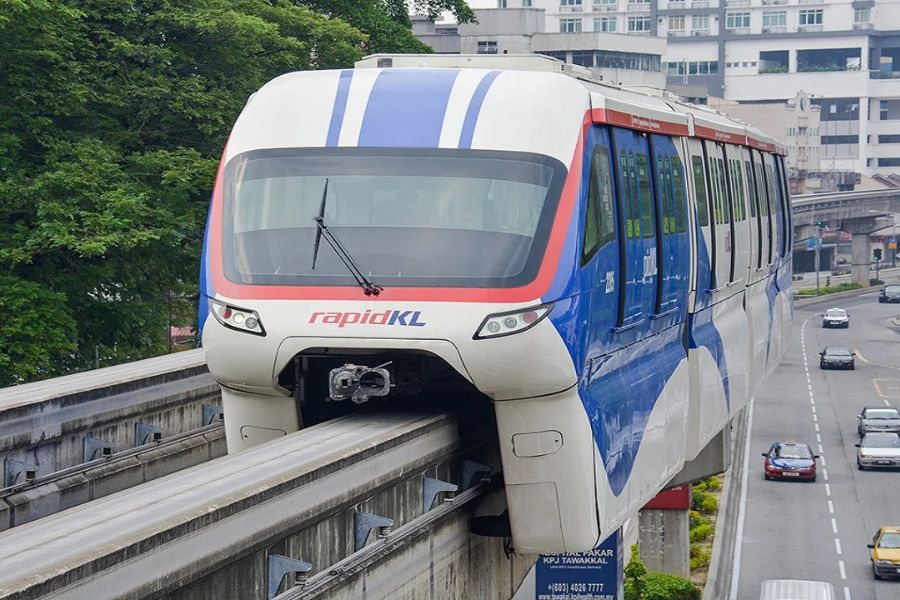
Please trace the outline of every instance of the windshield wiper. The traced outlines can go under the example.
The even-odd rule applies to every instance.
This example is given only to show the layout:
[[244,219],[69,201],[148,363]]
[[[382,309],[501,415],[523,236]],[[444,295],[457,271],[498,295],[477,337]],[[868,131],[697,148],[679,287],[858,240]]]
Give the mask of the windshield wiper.
[[315,269],[320,243],[323,236],[340,260],[347,268],[366,295],[378,296],[383,288],[373,283],[362,271],[338,239],[329,229],[324,219],[328,185],[328,180],[326,177],[319,213],[314,219],[317,229],[314,245],[312,270]]

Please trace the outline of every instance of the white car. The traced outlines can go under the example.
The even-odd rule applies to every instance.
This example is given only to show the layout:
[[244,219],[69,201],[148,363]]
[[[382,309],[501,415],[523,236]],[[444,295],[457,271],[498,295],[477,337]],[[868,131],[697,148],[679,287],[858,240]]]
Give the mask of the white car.
[[858,449],[857,456],[857,463],[859,471],[869,468],[891,468],[900,467],[900,434],[889,432],[871,432],[865,434],[859,444],[855,444]]
[[849,314],[845,309],[839,308],[830,308],[823,315],[823,319],[822,324],[823,328],[849,328],[850,321]]

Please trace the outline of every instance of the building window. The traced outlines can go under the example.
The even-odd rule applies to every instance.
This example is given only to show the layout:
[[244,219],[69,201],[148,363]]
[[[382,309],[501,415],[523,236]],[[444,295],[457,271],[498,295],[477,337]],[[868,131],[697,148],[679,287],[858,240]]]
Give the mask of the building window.
[[692,15],[692,30],[709,30],[709,15]]
[[646,32],[650,31],[650,16],[635,16],[633,17],[628,17],[628,33]]
[[610,51],[604,50],[599,50],[595,52],[596,57],[595,66],[600,68],[623,69],[649,71],[654,71],[659,72],[661,69],[660,55],[638,53]]
[[673,31],[681,31],[685,29],[685,18],[682,14],[682,16],[670,16],[668,19],[668,30]]
[[594,67],[594,51],[590,50],[572,51],[572,63],[580,66],[589,67]]
[[823,9],[816,9],[812,10],[799,10],[799,23],[801,26],[814,25],[821,25],[823,21]]
[[498,52],[497,41],[478,41],[476,50],[478,54],[497,54]]
[[594,19],[594,32],[617,32],[617,17],[601,17]]
[[619,0],[593,0],[593,5],[596,6],[605,6],[616,5],[618,1]]
[[726,18],[726,29],[733,29],[750,28],[750,12],[736,12],[734,13],[727,13]]
[[578,33],[582,32],[582,24],[581,19],[563,18],[565,19],[560,19],[560,32],[565,33]]
[[669,62],[667,65],[667,74],[672,76],[687,75],[700,75],[717,74],[719,70],[718,67],[718,61],[683,61],[681,62]]
[[870,8],[854,8],[854,23],[870,23]]
[[900,158],[878,158],[878,167],[895,167],[900,166]]
[[581,6],[582,4],[582,0],[560,0],[560,6]]
[[498,0],[497,3],[497,7],[500,8],[507,8],[508,6],[508,0]]
[[786,11],[763,11],[762,24],[763,28],[770,27],[786,27],[787,13]]
[[532,0],[522,0],[522,7],[532,7],[533,5]]
[[891,143],[893,144],[900,143],[900,135],[894,134],[890,134],[886,135],[879,135],[877,139],[878,139],[878,143],[882,143],[886,144]]

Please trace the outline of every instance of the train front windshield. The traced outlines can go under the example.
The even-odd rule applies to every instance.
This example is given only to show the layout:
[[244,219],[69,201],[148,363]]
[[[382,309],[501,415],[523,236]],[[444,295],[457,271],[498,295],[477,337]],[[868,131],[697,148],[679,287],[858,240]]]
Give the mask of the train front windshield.
[[356,285],[351,274],[326,241],[322,239],[314,270],[312,257],[317,228],[314,219],[319,215],[324,201],[324,222],[367,276],[382,287],[513,287],[527,284],[536,276],[550,233],[566,171],[557,160],[534,154],[446,149],[339,149],[252,151],[232,159],[226,167],[223,254],[226,277],[237,283],[305,286]]

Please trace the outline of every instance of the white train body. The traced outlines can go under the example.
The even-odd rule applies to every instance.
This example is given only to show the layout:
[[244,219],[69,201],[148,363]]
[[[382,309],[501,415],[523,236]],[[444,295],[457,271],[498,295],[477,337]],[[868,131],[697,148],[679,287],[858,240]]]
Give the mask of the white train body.
[[[567,552],[591,549],[651,498],[728,423],[780,361],[791,322],[790,222],[783,162],[775,142],[718,114],[660,97],[590,82],[561,72],[560,63],[536,57],[396,57],[428,68],[372,68],[375,57],[354,70],[292,73],[273,80],[252,97],[236,123],[223,156],[210,210],[201,284],[210,304],[202,309],[203,342],[211,372],[222,386],[229,452],[285,434],[302,427],[304,405],[328,395],[316,387],[330,368],[345,363],[375,367],[389,361],[400,390],[427,395],[433,390],[468,389],[494,402],[514,547],[521,552]],[[368,296],[324,240],[311,268],[318,213],[380,293]]]

